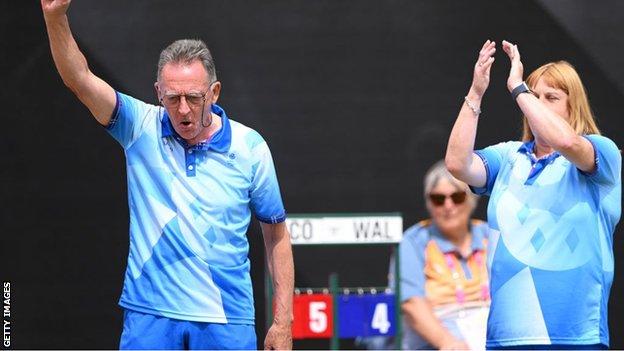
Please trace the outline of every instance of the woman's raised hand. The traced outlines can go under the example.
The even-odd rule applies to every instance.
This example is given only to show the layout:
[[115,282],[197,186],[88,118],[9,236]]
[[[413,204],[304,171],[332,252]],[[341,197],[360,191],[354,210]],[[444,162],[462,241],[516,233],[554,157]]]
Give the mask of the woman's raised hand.
[[523,66],[520,55],[517,45],[511,43],[506,41],[502,41],[503,49],[508,56],[510,60],[511,64],[509,75],[507,82],[507,87],[510,92],[515,88],[520,85],[523,81]]
[[493,56],[496,51],[495,42],[490,40],[487,40],[480,50],[478,59],[474,66],[473,83],[472,81],[471,91],[477,95],[479,99],[483,96],[489,85],[490,77],[490,69],[495,59]]

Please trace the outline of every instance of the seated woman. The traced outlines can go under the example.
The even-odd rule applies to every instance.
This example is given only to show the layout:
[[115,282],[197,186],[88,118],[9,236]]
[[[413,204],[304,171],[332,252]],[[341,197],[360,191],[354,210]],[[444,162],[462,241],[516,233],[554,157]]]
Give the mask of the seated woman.
[[431,167],[425,176],[424,187],[425,200],[431,219],[422,221],[406,230],[400,245],[400,282],[401,308],[403,315],[403,349],[484,349],[485,329],[489,303],[488,272],[486,265],[486,249],[489,230],[485,222],[469,219],[477,203],[477,197],[472,194],[466,184],[454,178],[441,160]]

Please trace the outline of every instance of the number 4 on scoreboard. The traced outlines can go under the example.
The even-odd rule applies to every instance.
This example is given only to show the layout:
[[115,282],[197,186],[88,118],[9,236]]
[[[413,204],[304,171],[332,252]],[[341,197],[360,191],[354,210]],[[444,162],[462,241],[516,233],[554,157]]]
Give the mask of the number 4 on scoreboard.
[[388,317],[388,305],[385,303],[378,303],[375,307],[371,324],[371,328],[378,330],[382,334],[387,334],[391,326]]

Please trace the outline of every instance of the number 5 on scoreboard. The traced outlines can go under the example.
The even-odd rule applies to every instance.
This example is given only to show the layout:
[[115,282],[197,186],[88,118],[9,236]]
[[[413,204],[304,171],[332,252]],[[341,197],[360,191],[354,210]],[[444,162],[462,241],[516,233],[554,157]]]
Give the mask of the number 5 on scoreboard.
[[391,324],[388,319],[388,305],[385,303],[378,303],[375,307],[371,324],[371,328],[379,330],[380,334],[385,334],[390,330]]
[[327,306],[326,302],[322,301],[312,301],[309,305],[309,322],[310,330],[315,333],[324,333],[327,329],[328,323],[328,319],[326,311]]

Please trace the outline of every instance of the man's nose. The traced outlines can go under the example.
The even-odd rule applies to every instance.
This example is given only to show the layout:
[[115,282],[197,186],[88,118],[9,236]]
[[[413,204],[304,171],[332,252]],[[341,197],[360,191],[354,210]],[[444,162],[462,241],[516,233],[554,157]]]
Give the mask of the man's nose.
[[178,108],[178,112],[181,114],[186,114],[190,112],[190,107],[184,95],[180,96],[180,102]]

